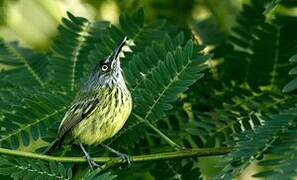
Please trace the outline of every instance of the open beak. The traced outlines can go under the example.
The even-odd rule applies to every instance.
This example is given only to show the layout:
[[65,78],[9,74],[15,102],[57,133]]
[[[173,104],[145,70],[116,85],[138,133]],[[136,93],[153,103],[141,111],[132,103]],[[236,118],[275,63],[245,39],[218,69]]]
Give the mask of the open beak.
[[127,42],[127,37],[125,36],[119,45],[114,49],[111,57],[112,61],[115,61],[119,59],[119,56],[122,49],[125,44],[126,40]]

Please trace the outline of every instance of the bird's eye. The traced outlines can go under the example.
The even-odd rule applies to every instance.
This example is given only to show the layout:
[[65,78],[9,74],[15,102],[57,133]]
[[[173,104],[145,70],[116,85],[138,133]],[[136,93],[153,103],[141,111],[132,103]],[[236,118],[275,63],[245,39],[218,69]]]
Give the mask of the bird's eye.
[[108,65],[104,64],[104,66],[103,64],[101,68],[102,70],[104,72],[108,70]]

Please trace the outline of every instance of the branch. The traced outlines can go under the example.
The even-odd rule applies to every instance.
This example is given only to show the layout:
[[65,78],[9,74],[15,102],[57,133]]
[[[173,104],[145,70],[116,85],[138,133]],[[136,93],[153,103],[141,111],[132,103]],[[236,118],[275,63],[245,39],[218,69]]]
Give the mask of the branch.
[[[132,156],[130,157],[133,163],[134,162],[141,162],[161,160],[166,160],[180,158],[194,157],[209,156],[213,156],[226,154],[230,152],[233,148],[229,148],[223,147],[225,148],[209,148],[197,149],[199,148],[191,149],[187,149],[179,150],[171,152],[158,153],[145,155],[140,155]],[[86,162],[85,158],[83,157],[61,157],[53,156],[38,154],[30,152],[25,152],[23,151],[0,148],[0,154],[15,156],[20,157],[25,157],[34,159],[38,159],[47,161],[68,162],[74,162],[79,163]],[[119,157],[97,157],[93,158],[93,160],[99,163],[103,163],[111,162],[113,163],[107,163],[112,165],[109,166],[109,167],[113,165],[118,164],[124,163],[124,161]]]

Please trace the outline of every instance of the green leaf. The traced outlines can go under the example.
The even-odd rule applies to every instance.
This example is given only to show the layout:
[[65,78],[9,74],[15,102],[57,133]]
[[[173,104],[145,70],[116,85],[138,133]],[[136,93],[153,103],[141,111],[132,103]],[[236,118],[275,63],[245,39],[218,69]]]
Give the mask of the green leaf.
[[252,130],[248,130],[236,135],[238,142],[236,142],[236,148],[229,154],[224,156],[224,161],[220,164],[225,166],[223,170],[214,178],[217,179],[229,179],[230,177],[234,177],[239,174],[251,163],[259,158],[261,158],[278,139],[283,138],[295,121],[297,117],[296,108],[290,108],[292,109],[284,110],[277,114],[260,117],[264,120],[264,124],[253,131]]
[[[74,95],[69,92],[69,97],[65,96],[63,92],[56,91],[48,92],[43,92],[43,88],[37,88],[35,89],[25,89],[24,88],[20,98],[18,95],[12,95],[14,99],[12,101],[2,102],[4,106],[2,110],[4,117],[0,122],[3,128],[1,130],[0,142],[2,147],[17,149],[20,145],[27,146],[34,142],[30,137],[30,133],[32,135],[34,140],[36,140],[41,137],[47,136],[47,132],[50,127],[57,127],[60,120],[61,116],[66,110],[71,101],[72,100],[68,98]],[[46,123],[46,126],[42,125]],[[12,108],[9,106],[12,105]],[[47,88],[51,88],[50,86]]]
[[297,78],[296,78],[290,82],[283,88],[283,92],[289,92],[295,90],[297,87]]
[[[72,173],[68,173],[68,175],[60,172],[56,169],[49,168],[49,164],[51,164],[57,166],[57,162],[50,162],[50,163],[39,161],[20,158],[2,156],[1,158],[0,169],[0,174],[9,175],[11,178],[16,179],[62,179],[66,180],[72,178]],[[70,166],[62,165],[64,164],[59,163],[59,167],[64,169],[68,171],[72,171],[71,170]]]
[[291,62],[297,62],[297,54],[293,56],[288,60]]
[[[291,129],[285,133],[281,139],[281,140],[277,141],[269,148],[268,153],[271,157],[270,159],[265,159],[257,164],[263,167],[265,168],[252,176],[258,177],[262,177],[268,179],[293,179],[297,174],[297,166],[296,162],[297,158],[296,153],[296,127],[291,127]],[[296,120],[294,123],[295,123],[296,126]]]
[[39,86],[43,87],[45,84],[45,80],[47,77],[47,71],[46,67],[48,62],[44,54],[35,53],[31,50],[26,48],[22,48],[15,42],[7,43],[0,39],[0,66],[8,66],[7,70],[0,72],[0,76],[7,81],[12,83],[16,83],[23,86]]
[[264,13],[267,2],[263,1],[254,0],[248,5],[243,5],[242,11],[237,19],[237,25],[232,28],[232,34],[228,39],[226,44],[218,47],[215,50],[215,57],[223,57],[224,61],[219,67],[219,74],[221,79],[229,80],[233,80],[240,84],[245,83],[249,84],[253,88],[257,88],[260,86],[269,86],[274,88],[278,88],[284,84],[287,80],[287,76],[285,74],[290,68],[287,61],[296,51],[296,45],[293,43],[287,43],[292,41],[296,42],[297,38],[293,29],[297,29],[297,18],[283,15],[275,15],[275,21],[267,22]]
[[83,72],[88,70],[84,66],[89,63],[87,56],[91,50],[95,48],[93,43],[99,40],[98,35],[101,35],[100,31],[102,31],[107,27],[108,23],[104,22],[91,23],[87,19],[75,16],[68,12],[68,19],[64,18],[62,20],[63,24],[58,27],[59,35],[55,39],[52,46],[53,51],[53,55],[49,57],[50,66],[49,67],[50,74],[49,76],[49,80],[62,86],[71,88],[69,90],[74,90],[85,76]]
[[[283,91],[284,92],[290,92],[296,89],[297,87],[297,78],[294,78],[294,79],[289,82],[289,83],[284,86]],[[293,56],[288,60],[291,62],[296,62],[297,60],[297,54]],[[295,75],[296,73],[296,69],[297,69],[295,66],[294,68],[290,70],[289,75]]]

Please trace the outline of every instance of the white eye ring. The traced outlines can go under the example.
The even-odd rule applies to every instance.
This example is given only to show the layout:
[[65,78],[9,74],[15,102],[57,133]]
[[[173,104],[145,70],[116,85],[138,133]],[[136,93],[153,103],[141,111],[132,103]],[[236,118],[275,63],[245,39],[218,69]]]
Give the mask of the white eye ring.
[[108,70],[108,66],[104,64],[104,66],[103,64],[101,68],[102,70],[103,71],[107,71]]

